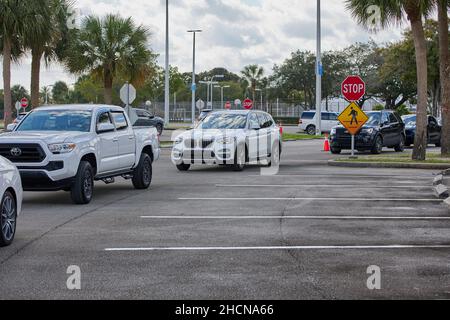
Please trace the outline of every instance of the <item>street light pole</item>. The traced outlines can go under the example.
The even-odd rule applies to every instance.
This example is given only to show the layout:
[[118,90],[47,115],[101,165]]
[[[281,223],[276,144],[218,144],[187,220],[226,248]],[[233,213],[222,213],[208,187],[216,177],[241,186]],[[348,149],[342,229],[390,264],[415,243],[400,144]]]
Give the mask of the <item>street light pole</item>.
[[224,89],[226,88],[230,88],[230,86],[228,85],[224,86],[216,86],[216,88],[220,88],[221,90],[221,105],[223,109],[224,107]]
[[195,63],[196,55],[196,33],[198,32],[202,32],[202,30],[188,30],[189,33],[193,33],[193,64],[192,83],[192,89],[191,87],[192,93],[192,121],[193,125],[195,122],[195,118],[196,98],[196,76],[195,71],[196,67]]
[[166,33],[165,56],[165,122],[166,126],[169,124],[170,120],[170,84],[169,61],[169,4],[168,0],[166,0]]
[[214,101],[213,100],[214,85],[218,83],[213,81],[215,80],[213,79],[218,78],[224,78],[224,75],[215,75],[211,77],[211,105],[212,109],[214,109],[213,106]]
[[319,136],[322,134],[321,121],[322,121],[321,117],[322,87],[321,89],[322,81],[322,74],[321,49],[321,0],[317,0],[317,40],[316,63],[316,135]]

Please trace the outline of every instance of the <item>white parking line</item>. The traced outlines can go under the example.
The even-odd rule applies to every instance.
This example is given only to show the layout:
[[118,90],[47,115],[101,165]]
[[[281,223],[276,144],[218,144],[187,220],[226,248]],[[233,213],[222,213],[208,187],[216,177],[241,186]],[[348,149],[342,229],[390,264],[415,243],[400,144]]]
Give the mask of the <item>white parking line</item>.
[[437,216],[423,217],[399,216],[394,217],[384,216],[141,216],[142,219],[169,220],[230,220],[234,219],[241,220],[306,220],[450,220],[450,217],[435,217]]
[[450,249],[450,245],[374,245],[370,246],[266,246],[244,247],[147,247],[125,248],[106,248],[105,251],[110,252],[128,252],[151,251],[273,251],[296,250],[377,250],[375,249],[386,250],[411,249]]
[[436,199],[414,199],[380,198],[312,198],[299,198],[294,198],[178,198],[178,200],[187,201],[344,201],[352,203],[353,202],[363,202],[367,201],[378,202],[413,202],[417,203],[419,202],[436,203],[440,203],[444,200]]
[[275,185],[276,184],[270,185],[229,185],[217,184],[216,187],[221,188],[253,188],[251,187],[258,188],[308,188],[312,187],[319,188],[336,188],[343,187],[347,188],[370,189],[388,189],[386,188],[395,189],[432,189],[432,186],[416,186],[418,185],[410,186],[372,186],[353,184],[310,184],[312,185],[299,184],[285,185],[287,184],[279,185],[281,184]]

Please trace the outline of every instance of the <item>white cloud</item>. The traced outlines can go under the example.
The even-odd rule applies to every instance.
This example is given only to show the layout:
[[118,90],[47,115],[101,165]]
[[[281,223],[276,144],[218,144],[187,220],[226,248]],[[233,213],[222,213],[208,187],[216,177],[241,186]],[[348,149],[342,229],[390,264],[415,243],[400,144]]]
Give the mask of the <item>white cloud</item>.
[[[215,67],[225,67],[234,72],[239,72],[244,65],[251,63],[263,64],[267,71],[271,69],[274,63],[280,63],[289,56],[291,52],[297,49],[315,51],[316,2],[309,0],[170,0],[170,63],[179,67],[181,71],[191,71],[192,35],[185,31],[192,28],[200,28],[205,31],[197,37],[197,70],[206,70]],[[137,23],[146,25],[152,33],[150,47],[160,54],[159,62],[164,65],[165,27],[165,0],[77,0],[77,4],[82,13],[102,15],[109,13],[119,13],[124,16],[132,16]],[[399,40],[401,33],[400,29],[387,30],[376,35],[370,34],[357,25],[345,8],[343,0],[323,0],[322,26],[323,30],[323,50],[343,48],[357,41],[366,41],[371,37],[380,42]],[[71,83],[75,80],[58,65],[52,65],[50,69],[43,68],[41,76],[43,86],[61,79]],[[20,65],[13,68],[13,82],[29,87],[30,69],[30,62],[27,58]]]

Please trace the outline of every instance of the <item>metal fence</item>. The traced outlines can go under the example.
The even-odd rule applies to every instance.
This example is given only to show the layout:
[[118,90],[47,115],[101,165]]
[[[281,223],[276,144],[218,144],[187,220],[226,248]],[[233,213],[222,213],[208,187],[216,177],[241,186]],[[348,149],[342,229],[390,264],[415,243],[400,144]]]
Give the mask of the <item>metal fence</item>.
[[[261,110],[269,113],[276,118],[299,118],[304,110],[302,106],[279,101],[277,102],[270,102],[258,103],[254,106],[253,110]],[[177,102],[176,104],[172,103],[170,105],[170,122],[185,122],[192,122],[192,106],[191,102]],[[151,107],[142,106],[158,116],[163,117],[165,113],[164,108],[164,102],[153,102]],[[213,104],[213,110],[223,110],[224,108],[219,101]],[[243,110],[243,108],[232,105],[232,110]],[[197,118],[201,111],[196,108],[195,113]]]

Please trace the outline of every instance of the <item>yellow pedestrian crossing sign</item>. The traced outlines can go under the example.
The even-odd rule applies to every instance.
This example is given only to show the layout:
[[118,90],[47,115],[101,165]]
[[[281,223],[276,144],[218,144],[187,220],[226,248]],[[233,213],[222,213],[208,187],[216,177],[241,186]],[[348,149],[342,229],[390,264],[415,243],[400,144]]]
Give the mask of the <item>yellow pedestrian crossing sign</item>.
[[348,131],[352,135],[356,135],[362,127],[366,124],[369,119],[368,117],[360,107],[356,103],[352,102],[340,115],[338,119],[341,123]]

